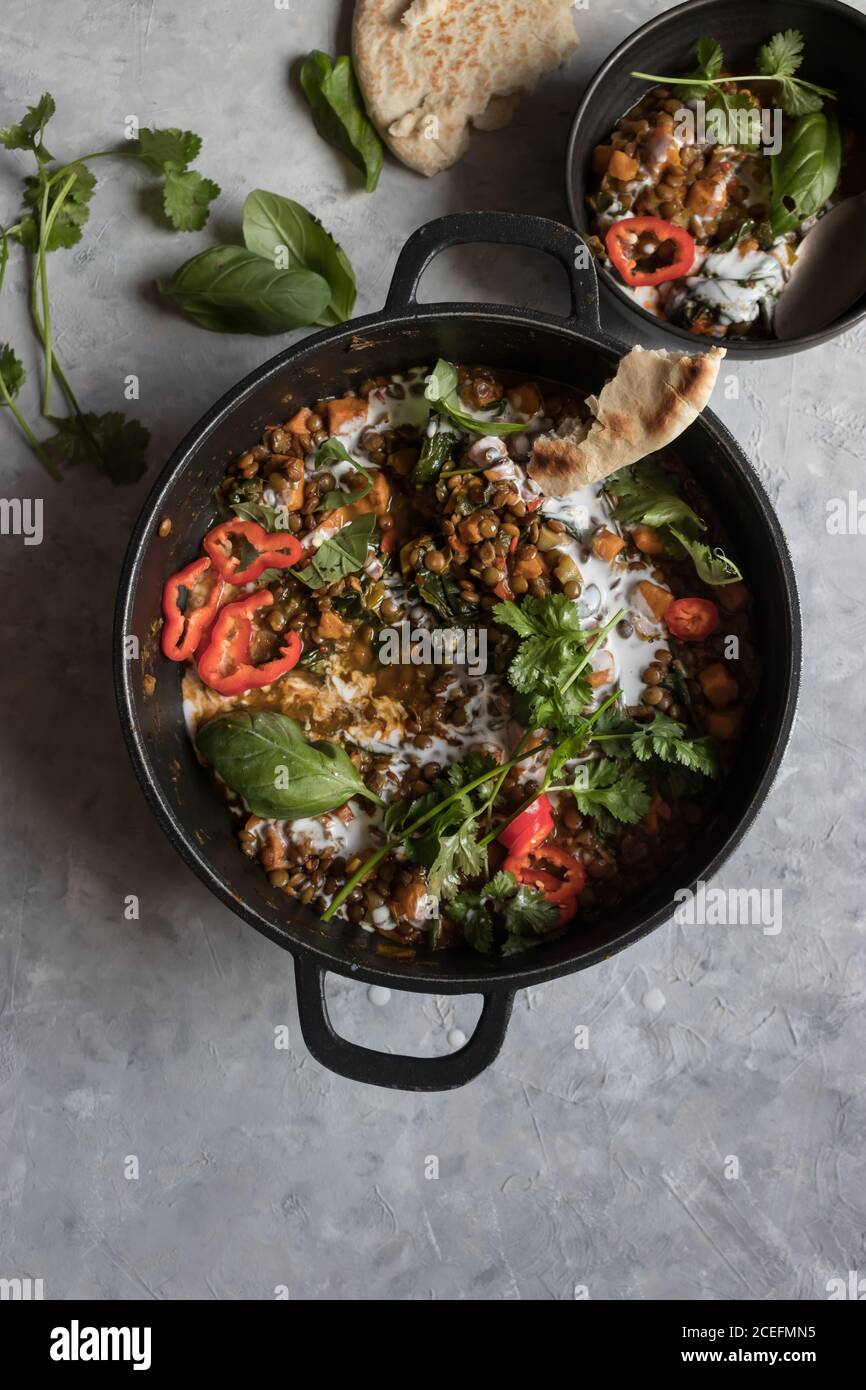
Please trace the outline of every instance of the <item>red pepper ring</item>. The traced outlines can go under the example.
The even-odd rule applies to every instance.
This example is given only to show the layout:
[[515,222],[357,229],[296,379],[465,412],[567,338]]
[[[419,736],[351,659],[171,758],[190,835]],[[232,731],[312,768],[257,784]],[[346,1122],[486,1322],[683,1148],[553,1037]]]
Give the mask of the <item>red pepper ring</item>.
[[[162,597],[163,627],[161,635],[161,650],[167,658],[174,661],[185,661],[192,658],[215,618],[224,587],[224,579],[213,567],[209,558],[205,556],[198,559],[171,576],[164,585]],[[208,574],[211,580],[206,586],[199,583]],[[182,591],[186,591],[185,606],[181,607]]]
[[546,795],[542,793],[523,811],[500,832],[497,838],[505,847],[510,856],[519,857],[529,854],[536,849],[553,833],[554,825],[551,803]]
[[198,673],[203,682],[218,693],[229,696],[243,694],[250,690],[271,684],[294,667],[301,656],[302,646],[300,637],[293,631],[286,634],[278,657],[257,667],[249,661],[253,632],[253,616],[258,609],[272,605],[275,598],[269,589],[257,591],[240,600],[225,605],[221,609],[211,632],[209,644],[199,656],[197,663]]
[[[527,853],[507,856],[502,868],[513,874],[518,883],[541,890],[550,903],[558,906],[561,926],[574,917],[577,907],[577,899],[585,887],[586,873],[583,864],[564,851],[555,846],[543,845]],[[541,863],[561,872],[551,873],[541,867]]]
[[[660,218],[651,216],[637,216],[613,222],[605,236],[605,244],[610,261],[628,286],[653,286],[688,275],[694,262],[696,251],[695,240],[685,229]],[[656,252],[664,243],[674,243],[674,259],[653,270],[636,270],[638,245],[641,234],[650,234],[658,244]]]
[[[289,533],[268,532],[257,522],[236,518],[213,528],[204,538],[204,548],[216,568],[226,581],[239,586],[254,581],[268,568],[280,568],[292,566],[301,558],[302,549],[298,540]],[[242,568],[240,559],[233,551],[232,542],[235,538],[243,540],[259,554]]]

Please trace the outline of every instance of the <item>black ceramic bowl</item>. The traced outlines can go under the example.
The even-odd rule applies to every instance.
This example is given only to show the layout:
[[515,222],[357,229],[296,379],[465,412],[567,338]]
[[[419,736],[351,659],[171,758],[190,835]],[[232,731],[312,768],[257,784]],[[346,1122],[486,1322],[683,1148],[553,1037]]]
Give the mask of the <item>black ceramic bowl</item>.
[[[712,876],[744,835],[770,788],[790,733],[799,683],[801,623],[789,553],[771,504],[741,449],[708,410],[678,439],[676,450],[710,499],[748,572],[763,676],[736,767],[703,834],[665,874],[647,885],[642,898],[618,905],[608,915],[527,954],[497,959],[466,950],[420,951],[413,961],[387,960],[375,953],[375,938],[341,921],[326,923],[271,885],[260,867],[240,854],[226,810],[196,758],[184,725],[178,669],[159,652],[160,596],[167,575],[189,561],[215,518],[214,490],[229,462],[258,438],[266,422],[284,417],[287,390],[300,400],[341,393],[348,381],[388,373],[443,356],[535,373],[598,392],[626,349],[599,330],[596,274],[575,253],[582,246],[574,232],[553,221],[503,212],[446,216],[416,231],[401,252],[383,312],[310,335],[261,366],[220,400],[182,442],[157,481],[133,532],[120,583],[115,626],[115,674],[120,716],[135,768],[153,812],[180,854],[221,901],[294,957],[300,1024],[308,1048],[326,1067],[355,1079],[403,1089],[434,1090],[464,1084],[492,1061],[502,1043],[515,990],[593,965],[660,926],[673,912],[677,890]],[[375,1052],[338,1037],[329,1022],[322,989],[326,970],[399,989],[484,995],[484,1008],[477,1029],[465,1047],[445,1057],[421,1058]],[[466,242],[508,243],[541,249],[560,261],[570,280],[572,308],[566,319],[503,305],[417,302],[417,285],[426,266],[443,249]],[[139,657],[129,660],[131,634],[139,638]],[[169,536],[159,536],[160,519],[173,522]]]
[[[694,63],[694,47],[699,37],[710,36],[722,46],[726,65],[734,72],[751,72],[757,48],[776,32],[797,28],[805,39],[803,76],[837,92],[839,120],[866,132],[860,97],[866,73],[866,16],[836,0],[688,0],[642,26],[607,58],[593,77],[580,104],[571,130],[566,163],[567,195],[573,224],[582,235],[591,232],[586,196],[596,182],[590,166],[594,147],[605,140],[620,118],[638,101],[651,85],[629,75],[633,70],[674,76],[687,73]],[[787,340],[727,337],[723,341],[730,357],[757,358],[784,355],[810,348],[847,330],[866,316],[865,295],[827,328],[804,337]],[[652,325],[657,331],[691,344],[694,351],[707,344],[707,339],[671,324],[639,307],[608,270],[598,265],[602,290],[642,326]]]

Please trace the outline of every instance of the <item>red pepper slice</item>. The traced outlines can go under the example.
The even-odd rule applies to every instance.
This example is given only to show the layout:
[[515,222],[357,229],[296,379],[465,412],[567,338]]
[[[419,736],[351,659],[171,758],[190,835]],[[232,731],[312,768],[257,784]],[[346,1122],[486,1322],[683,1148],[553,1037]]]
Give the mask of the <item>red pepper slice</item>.
[[[547,900],[559,908],[561,926],[575,915],[578,897],[585,887],[586,875],[583,864],[563,850],[551,845],[542,845],[528,853],[508,856],[502,866],[504,870],[512,873],[519,883],[542,891]],[[539,865],[546,865],[556,871],[552,873]]]
[[286,634],[279,656],[260,666],[253,665],[249,659],[253,632],[253,616],[258,609],[272,605],[274,598],[270,590],[258,590],[240,600],[224,605],[220,611],[212,630],[209,643],[198,659],[197,668],[202,681],[212,689],[223,695],[238,695],[274,682],[297,664],[302,651],[302,642],[294,630]]
[[664,621],[671,633],[682,641],[701,641],[713,634],[719,627],[720,615],[716,604],[709,600],[696,597],[688,597],[675,600],[668,605],[664,614]]
[[215,618],[224,586],[224,580],[213,567],[209,558],[205,556],[196,560],[171,576],[164,585],[162,597],[162,609],[164,621],[161,637],[162,653],[172,661],[185,661],[192,658]]
[[[204,537],[204,548],[216,568],[226,581],[236,585],[242,585],[255,580],[268,568],[276,567],[280,568],[292,566],[301,558],[302,549],[298,540],[289,533],[268,532],[257,522],[237,518],[217,525]],[[241,569],[241,561],[232,548],[232,539],[242,539],[259,554]]]
[[511,857],[520,857],[529,854],[540,846],[553,832],[554,824],[551,804],[546,794],[541,794],[536,800],[500,832],[497,838],[505,847]]
[[[612,224],[605,236],[605,243],[609,259],[628,286],[653,286],[688,275],[694,261],[696,250],[695,240],[685,229],[655,216],[638,216],[619,220]],[[645,233],[657,242],[655,257],[663,245],[672,243],[674,250],[673,258],[665,264],[658,264],[654,270],[637,270],[639,240]]]

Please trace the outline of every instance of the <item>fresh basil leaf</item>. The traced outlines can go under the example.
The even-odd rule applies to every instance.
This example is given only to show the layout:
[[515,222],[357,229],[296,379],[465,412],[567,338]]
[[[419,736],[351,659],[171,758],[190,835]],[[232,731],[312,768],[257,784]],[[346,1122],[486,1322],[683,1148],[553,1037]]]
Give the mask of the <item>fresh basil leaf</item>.
[[356,280],[351,264],[343,251],[321,224],[300,203],[259,188],[251,192],[245,200],[243,212],[243,237],[247,250],[266,260],[273,268],[282,248],[286,248],[291,264],[323,278],[331,289],[327,301],[309,322],[331,325],[346,321],[351,317],[356,298]]
[[11,346],[7,344],[0,344],[0,385],[2,385],[3,397],[0,401],[0,405],[6,405],[7,401],[16,398],[26,379],[26,374],[22,363]]
[[337,808],[356,795],[378,803],[380,799],[367,789],[354,765],[340,745],[329,741],[309,741],[296,721],[280,713],[239,711],[216,717],[197,730],[196,743],[199,752],[233,791],[243,799],[252,813],[268,819],[293,820],[318,815]]
[[146,470],[146,453],[150,438],[150,432],[137,420],[127,420],[122,412],[110,412],[100,415],[90,412],[64,417],[46,416],[58,432],[43,442],[42,448],[53,464],[72,466],[83,463],[93,464],[117,485],[136,482]]
[[330,287],[320,275],[304,269],[276,270],[272,264],[242,247],[218,246],[199,253],[180,267],[169,280],[158,282],[161,292],[175,301],[181,309],[199,325],[212,331],[264,335],[277,334],[318,322],[329,301]]
[[383,162],[383,146],[374,126],[367,116],[350,58],[344,54],[333,63],[327,54],[314,49],[301,67],[300,81],[311,110],[316,130],[325,141],[340,150],[364,175],[366,191],[373,192],[377,186]]
[[371,475],[347,450],[341,440],[333,436],[324,441],[318,448],[315,459],[316,468],[322,468],[333,462],[349,463],[365,480],[365,486],[351,492],[335,489],[326,493],[321,503],[322,510],[332,510],[347,503],[360,500],[368,495],[373,489],[374,481]]
[[361,569],[366,562],[369,546],[373,543],[376,524],[376,514],[369,513],[351,521],[332,537],[321,544],[312,555],[309,563],[303,570],[293,571],[300,580],[313,590],[324,587]]
[[440,358],[428,379],[425,389],[425,397],[437,411],[446,415],[463,429],[476,433],[502,436],[509,433],[525,431],[526,426],[523,422],[507,423],[475,418],[461,407],[458,391],[458,374],[454,364]]
[[691,539],[671,525],[668,530],[691,556],[698,576],[706,583],[717,587],[741,581],[743,577],[741,571],[720,547],[712,547],[704,543]]
[[0,128],[0,144],[8,149],[30,149],[36,156],[40,164],[50,162],[52,157],[42,144],[43,130],[57,109],[51,93],[45,92],[36,104],[27,108],[27,112],[20,122]]
[[231,502],[231,509],[236,516],[244,520],[250,520],[260,524],[268,533],[287,529],[284,520],[285,513],[265,503],[253,501]]
[[782,151],[771,159],[772,191],[770,221],[774,234],[779,235],[797,228],[807,218],[818,212],[832,195],[838,181],[841,164],[841,141],[838,123],[835,117],[821,112],[813,112],[800,116],[785,133]]
[[166,172],[163,193],[163,205],[167,217],[176,230],[187,231],[201,230],[208,220],[210,203],[219,196],[220,188],[216,183],[193,170],[178,172],[170,169]]

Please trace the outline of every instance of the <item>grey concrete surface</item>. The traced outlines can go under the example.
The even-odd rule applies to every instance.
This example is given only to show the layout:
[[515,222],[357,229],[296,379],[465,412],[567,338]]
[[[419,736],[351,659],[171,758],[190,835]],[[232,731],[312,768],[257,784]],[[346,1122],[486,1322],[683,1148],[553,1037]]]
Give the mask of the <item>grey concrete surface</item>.
[[[827,1279],[865,1270],[863,797],[866,566],[862,535],[827,535],[826,502],[864,487],[864,328],[799,357],[732,367],[740,397],[713,402],[749,453],[777,505],[799,569],[806,629],[805,680],[795,736],[773,795],[719,883],[784,889],[783,929],[667,926],[600,968],[520,995],[504,1051],[489,1073],[462,1091],[433,1097],[389,1093],[337,1080],[307,1057],[298,1030],[290,960],[217,903],[177,858],[146,809],[121,744],[110,681],[110,621],[119,564],[150,479],[121,491],[80,471],[55,487],[1,419],[3,495],[44,498],[45,539],[38,547],[3,535],[2,876],[0,880],[0,1275],[44,1278],[46,1297],[272,1299],[281,1287],[294,1299],[566,1299],[695,1298],[824,1299]],[[664,5],[591,6],[576,16],[583,48],[525,103],[511,131],[478,137],[458,168],[428,183],[389,161],[373,198],[314,135],[290,72],[309,48],[345,51],[348,7],[329,0],[190,3],[5,0],[0,122],[12,119],[47,86],[59,104],[48,147],[65,157],[117,140],[125,117],[196,129],[205,139],[198,166],[224,188],[210,227],[201,235],[175,236],[149,220],[137,172],[105,160],[83,242],[50,260],[58,350],[82,400],[98,411],[121,407],[125,375],[141,378],[138,412],[153,432],[150,476],[203,410],[241,375],[290,341],[212,336],[169,313],[152,282],[215,237],[235,235],[244,192],[257,185],[296,196],[322,217],[350,253],[359,277],[359,312],[381,305],[397,250],[411,229],[446,209],[517,207],[563,217],[562,161],[569,120],[583,86],[607,50]],[[350,1036],[389,1050],[445,1051],[449,1029],[471,1027],[477,1001],[395,994],[379,1008],[361,984],[331,981],[337,1024]],[[563,304],[557,269],[529,255],[453,253],[425,281],[425,295]],[[0,305],[2,331],[36,368],[25,311],[26,272],[15,254]],[[0,151],[1,220],[13,215],[24,158]],[[127,895],[139,896],[140,921],[124,919]],[[589,1049],[574,1048],[577,1026],[589,1026]],[[278,1051],[274,1030],[285,1025],[291,1045]]]

